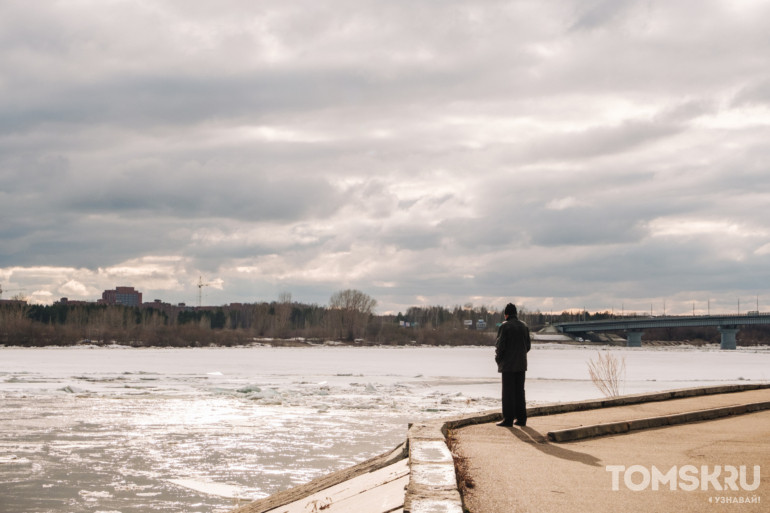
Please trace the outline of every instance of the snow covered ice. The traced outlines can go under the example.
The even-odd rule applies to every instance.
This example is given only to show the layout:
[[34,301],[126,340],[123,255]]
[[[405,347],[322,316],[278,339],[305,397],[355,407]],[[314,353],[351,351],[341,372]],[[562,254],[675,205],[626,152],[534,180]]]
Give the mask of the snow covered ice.
[[[491,347],[437,348],[352,348],[348,347],[147,349],[78,347],[70,348],[0,348],[0,512],[129,512],[227,511],[238,503],[262,497],[391,449],[404,440],[408,422],[470,413],[499,408],[499,380]],[[726,383],[765,382],[770,378],[770,352],[766,348],[723,351],[713,348],[601,348],[626,358],[627,377],[623,393],[632,393]],[[531,351],[526,393],[530,404],[601,397],[588,376],[586,361],[596,355],[597,348],[538,344]]]

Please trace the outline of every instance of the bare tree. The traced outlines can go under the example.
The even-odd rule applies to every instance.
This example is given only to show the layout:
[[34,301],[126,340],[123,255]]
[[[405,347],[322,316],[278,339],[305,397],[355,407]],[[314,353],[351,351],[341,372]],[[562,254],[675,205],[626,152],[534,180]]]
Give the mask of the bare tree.
[[375,299],[360,291],[352,289],[346,289],[348,290],[338,291],[331,296],[329,304],[332,311],[337,317],[337,324],[340,329],[339,335],[348,340],[353,340],[364,333],[370,317],[373,313],[377,303]]
[[292,309],[292,296],[290,292],[281,292],[278,297],[278,301],[275,306],[275,335],[279,337],[287,337],[289,330],[289,325]]

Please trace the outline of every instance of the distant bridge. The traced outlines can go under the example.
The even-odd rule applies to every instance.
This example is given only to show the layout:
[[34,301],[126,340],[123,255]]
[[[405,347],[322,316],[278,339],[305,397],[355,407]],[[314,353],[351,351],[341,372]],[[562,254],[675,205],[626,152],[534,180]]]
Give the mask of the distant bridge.
[[710,326],[717,327],[721,334],[721,349],[736,349],[736,335],[739,330],[739,326],[750,325],[770,324],[770,313],[751,312],[743,315],[687,316],[645,317],[624,317],[595,321],[558,323],[554,326],[561,332],[568,334],[576,334],[601,331],[627,331],[627,347],[641,347],[641,338],[644,329],[657,328],[698,327]]

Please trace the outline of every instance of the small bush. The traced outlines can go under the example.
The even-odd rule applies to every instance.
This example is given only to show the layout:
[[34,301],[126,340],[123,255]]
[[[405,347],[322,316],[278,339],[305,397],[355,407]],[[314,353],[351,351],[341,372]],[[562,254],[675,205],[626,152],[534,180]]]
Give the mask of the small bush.
[[597,388],[607,397],[616,397],[620,395],[620,388],[625,380],[625,357],[618,358],[610,352],[603,354],[598,351],[596,360],[589,360],[588,363],[589,374],[592,381]]

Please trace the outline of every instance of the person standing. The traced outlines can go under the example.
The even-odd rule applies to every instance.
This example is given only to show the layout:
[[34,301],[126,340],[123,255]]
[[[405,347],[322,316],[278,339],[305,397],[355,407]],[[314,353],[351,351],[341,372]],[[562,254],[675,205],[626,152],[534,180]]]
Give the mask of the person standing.
[[503,420],[496,425],[507,427],[514,425],[525,426],[527,421],[527,417],[524,386],[527,367],[527,354],[531,347],[531,341],[529,329],[526,324],[517,318],[517,310],[514,304],[508,303],[504,309],[505,321],[499,326],[496,342],[495,360],[498,366],[498,370],[502,375],[502,408]]

